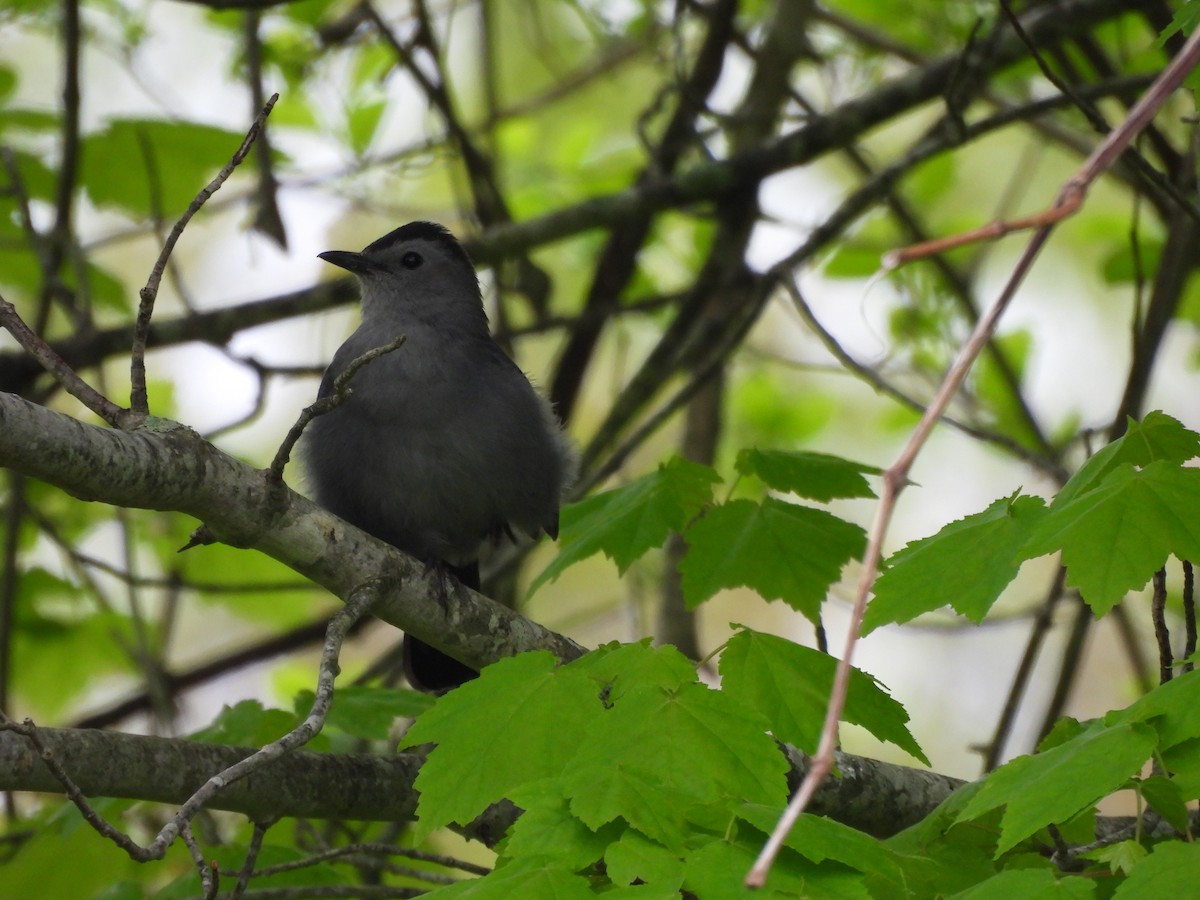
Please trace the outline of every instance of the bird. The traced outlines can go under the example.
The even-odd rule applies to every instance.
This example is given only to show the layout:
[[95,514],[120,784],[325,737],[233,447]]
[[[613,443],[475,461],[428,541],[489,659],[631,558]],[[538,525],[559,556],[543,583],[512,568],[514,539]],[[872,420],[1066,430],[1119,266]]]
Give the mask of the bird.
[[[335,353],[320,384],[318,399],[333,394],[335,379],[356,359],[403,336],[403,346],[367,362],[352,375],[344,402],[310,421],[301,445],[315,501],[335,515],[428,564],[449,571],[468,587],[479,590],[479,556],[483,547],[521,532],[533,538],[558,535],[560,505],[576,473],[577,454],[549,403],[492,337],[475,266],[455,236],[441,224],[419,220],[397,228],[357,252],[330,250],[318,257],[355,275],[360,285],[362,322]],[[477,676],[475,670],[406,633],[403,657],[407,680],[418,689],[440,694]]]

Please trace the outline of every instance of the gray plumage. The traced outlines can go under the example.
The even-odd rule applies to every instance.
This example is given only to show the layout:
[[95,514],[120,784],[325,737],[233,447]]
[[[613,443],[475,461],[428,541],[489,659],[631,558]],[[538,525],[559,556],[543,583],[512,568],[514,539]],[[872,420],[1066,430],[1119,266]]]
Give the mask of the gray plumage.
[[398,349],[367,364],[352,377],[347,402],[309,423],[305,438],[305,458],[317,502],[362,529],[423,560],[444,562],[461,574],[472,572],[482,543],[517,530],[536,538],[542,531],[557,537],[559,501],[574,475],[576,456],[548,403],[490,336],[475,270],[465,251],[445,228],[428,222],[414,222],[395,230],[357,253],[330,251],[320,257],[359,276],[362,296],[363,322],[336,353],[321,383],[320,397],[332,392],[334,379],[356,358],[403,335],[407,341]]

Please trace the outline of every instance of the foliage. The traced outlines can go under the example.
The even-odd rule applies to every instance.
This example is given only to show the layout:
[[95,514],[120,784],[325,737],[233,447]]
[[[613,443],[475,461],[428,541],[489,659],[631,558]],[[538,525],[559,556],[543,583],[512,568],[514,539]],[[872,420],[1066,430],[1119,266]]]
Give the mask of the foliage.
[[[171,227],[243,140],[252,96],[282,95],[249,157],[183,232],[159,289],[149,340],[150,412],[179,419],[254,466],[268,462],[346,328],[332,313],[317,328],[286,323],[349,302],[347,284],[317,285],[316,248],[362,245],[402,219],[434,217],[456,227],[480,265],[496,333],[545,387],[583,448],[585,493],[563,508],[556,555],[495,555],[485,592],[596,648],[564,663],[542,649],[497,660],[469,683],[436,699],[401,689],[390,630],[379,625],[346,647],[325,728],[304,749],[346,764],[334,780],[294,792],[350,800],[382,789],[357,768],[362,756],[422,759],[415,783],[393,787],[417,808],[413,821],[257,821],[216,811],[193,822],[201,857],[219,865],[221,892],[295,890],[295,896],[578,897],[1130,897],[1187,895],[1200,872],[1191,808],[1200,797],[1200,706],[1190,565],[1200,557],[1200,422],[1195,413],[1200,230],[1196,223],[1194,110],[1181,92],[1045,249],[1047,280],[989,344],[911,475],[890,540],[864,620],[863,634],[909,640],[931,622],[964,641],[1027,622],[1030,665],[1067,607],[1074,616],[1040,732],[1014,733],[1015,711],[1042,713],[1025,677],[964,704],[962,685],[1003,683],[1018,659],[981,654],[956,671],[921,644],[899,669],[859,648],[840,720],[843,749],[897,759],[902,786],[869,782],[863,757],[843,753],[818,809],[802,814],[758,895],[741,885],[820,740],[837,667],[824,631],[840,639],[850,582],[859,577],[884,463],[908,434],[1012,263],[1005,245],[956,248],[877,278],[883,252],[1042,208],[1195,29],[1200,3],[1052,0],[1019,10],[1039,58],[995,4],[860,0],[672,4],[486,0],[466,4],[293,2],[243,9],[22,0],[0,12],[11,35],[0,71],[0,293],[76,372],[123,404],[127,354],[143,286]],[[196,524],[161,504],[138,510],[82,501],[11,466],[0,481],[0,710],[81,736],[85,726],[192,735],[170,747],[267,746],[319,707],[313,653],[335,603],[285,564],[240,545],[192,546]],[[200,896],[197,862],[178,841],[154,864],[136,865],[60,798],[19,794],[6,825],[0,892],[109,899]],[[151,754],[119,799],[92,798],[96,811],[144,845],[193,788]],[[990,772],[930,800],[910,764],[966,773],[936,723],[971,721],[975,736],[1006,705],[984,747]],[[18,348],[0,348],[0,390],[94,421]],[[1110,626],[1122,635],[1127,668],[1088,658],[1085,637]],[[702,660],[652,642],[645,610],[690,639]],[[83,784],[120,763],[59,753]],[[907,675],[933,671],[940,691],[927,700]],[[1090,671],[1099,695],[1067,706]],[[69,446],[33,448],[69,467]],[[92,500],[121,479],[99,472]],[[1128,821],[1097,812],[1124,800]],[[0,728],[0,752],[24,744]]]

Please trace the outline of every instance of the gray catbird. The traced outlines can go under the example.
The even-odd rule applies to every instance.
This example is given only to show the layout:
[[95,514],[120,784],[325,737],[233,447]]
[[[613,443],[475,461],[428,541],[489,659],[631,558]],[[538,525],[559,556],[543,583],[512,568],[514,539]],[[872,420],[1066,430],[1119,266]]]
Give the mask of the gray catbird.
[[[370,244],[362,252],[328,251],[319,257],[356,275],[361,285],[363,323],[337,351],[324,376],[318,396],[331,394],[334,380],[354,359],[403,335],[407,339],[399,349],[371,361],[351,377],[349,399],[307,426],[305,456],[316,500],[327,509],[369,533],[427,562],[446,567],[470,588],[479,588],[478,557],[482,545],[519,530],[535,538],[543,531],[557,537],[560,500],[575,473],[575,454],[550,406],[491,337],[474,266],[464,249],[447,229],[429,222],[410,222]],[[434,692],[458,685],[477,673],[441,652],[405,635],[405,669],[413,685]]]

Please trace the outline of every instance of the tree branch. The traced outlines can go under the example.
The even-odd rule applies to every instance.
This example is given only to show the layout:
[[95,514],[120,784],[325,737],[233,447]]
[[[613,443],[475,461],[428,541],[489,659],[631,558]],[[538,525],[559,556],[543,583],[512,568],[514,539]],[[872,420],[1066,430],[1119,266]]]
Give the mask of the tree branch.
[[[208,808],[243,813],[256,822],[285,817],[401,822],[413,819],[417,795],[413,785],[423,759],[420,754],[330,754],[294,751],[255,773],[254,778],[231,784],[208,803]],[[252,748],[205,744],[186,740],[87,730],[40,728],[38,734],[86,796],[136,799],[180,805],[215,772],[227,768],[257,752]],[[813,811],[878,837],[890,836],[925,817],[964,782],[937,773],[845,754],[838,754],[839,779],[830,781],[814,800]],[[62,794],[62,788],[25,737],[10,732],[0,732],[0,789]],[[510,804],[499,804],[460,831],[490,844],[499,839],[520,811]],[[808,757],[793,747],[782,746],[791,767],[788,784],[798,784],[808,764]]]
[[0,465],[46,481],[81,499],[129,507],[183,512],[201,519],[215,538],[233,546],[258,549],[346,600],[362,584],[374,578],[386,581],[374,615],[476,668],[529,649],[547,649],[566,661],[584,653],[579,645],[454,582],[447,583],[420,562],[357,529],[271,479],[268,473],[239,462],[201,439],[194,431],[171,421],[150,417],[145,426],[129,433],[92,426],[11,395],[0,393]]

